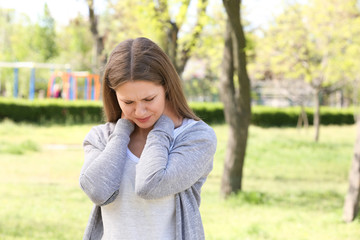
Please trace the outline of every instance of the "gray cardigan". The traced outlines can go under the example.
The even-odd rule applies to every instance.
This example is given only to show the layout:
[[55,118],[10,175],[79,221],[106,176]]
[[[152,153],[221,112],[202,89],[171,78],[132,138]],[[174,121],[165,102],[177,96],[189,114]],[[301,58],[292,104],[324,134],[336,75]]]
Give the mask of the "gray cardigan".
[[[213,158],[216,148],[216,136],[212,128],[202,121],[198,121],[182,131],[174,141],[173,137],[174,125],[171,119],[162,115],[148,135],[146,143],[136,168],[135,189],[136,194],[145,199],[156,199],[175,194],[176,208],[176,240],[188,240],[205,239],[199,208],[201,188],[213,167]],[[90,216],[88,224],[83,239],[101,239],[103,232],[103,226],[101,212],[101,206],[111,203],[118,195],[124,162],[126,151],[134,126],[130,121],[120,118],[116,124],[108,123],[93,127],[84,140],[85,161],[80,174],[80,185],[83,190],[95,204]]]

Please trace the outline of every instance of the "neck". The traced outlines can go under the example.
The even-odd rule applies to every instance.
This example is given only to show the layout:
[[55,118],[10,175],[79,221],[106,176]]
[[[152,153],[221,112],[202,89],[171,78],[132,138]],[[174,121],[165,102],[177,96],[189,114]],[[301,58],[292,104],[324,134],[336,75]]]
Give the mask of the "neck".
[[140,128],[137,126],[135,126],[135,128],[134,133],[140,137],[142,137],[146,139],[148,134],[152,129],[152,126],[151,128],[143,129],[145,128]]

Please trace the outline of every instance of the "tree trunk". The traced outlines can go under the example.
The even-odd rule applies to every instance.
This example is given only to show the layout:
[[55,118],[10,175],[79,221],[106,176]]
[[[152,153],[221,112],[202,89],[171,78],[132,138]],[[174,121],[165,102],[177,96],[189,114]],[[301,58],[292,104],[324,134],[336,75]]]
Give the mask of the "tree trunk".
[[[227,25],[225,36],[225,46],[223,55],[222,70],[222,74],[220,80],[221,99],[224,104],[224,110],[226,121],[229,126],[229,136],[224,165],[224,170],[222,178],[221,193],[225,197],[232,193],[242,189],[242,183],[243,169],[247,144],[248,130],[251,115],[250,92],[250,82],[246,68],[245,41],[244,33],[242,28],[240,11],[241,1],[237,0],[235,1],[223,0],[224,5],[228,16]],[[234,74],[236,68],[239,82],[236,89],[234,85]]]
[[106,63],[106,58],[102,56],[102,55],[104,48],[104,37],[99,35],[98,28],[98,23],[97,18],[95,14],[94,7],[94,1],[92,0],[87,0],[88,7],[89,13],[90,29],[93,37],[94,43],[92,67],[92,71],[101,75],[102,75],[102,72],[100,72],[100,65],[102,65]]
[[229,125],[229,134],[226,153],[225,157],[224,168],[223,176],[222,177],[221,192],[224,197],[231,193],[235,189],[241,189],[241,180],[242,172],[236,175],[240,175],[239,181],[236,181],[235,177],[230,176],[233,175],[232,170],[236,161],[236,157],[233,153],[238,149],[236,145],[236,139],[234,139],[234,135],[236,138],[236,129],[233,128],[236,127],[237,123],[238,114],[237,113],[235,99],[235,90],[233,77],[234,75],[234,63],[233,48],[231,31],[231,27],[229,21],[227,21],[225,36],[225,45],[223,54],[222,67],[222,71],[220,79],[220,83],[221,99],[224,105],[224,113],[226,121]]
[[357,138],[354,147],[354,152],[353,156],[352,165],[349,174],[349,185],[348,192],[345,199],[344,208],[343,218],[345,222],[350,222],[354,220],[358,212],[359,207],[360,195],[360,119],[360,115],[358,115],[357,128]]
[[305,110],[305,108],[302,102],[301,107],[301,113],[299,115],[298,119],[297,128],[301,128],[304,123],[304,128],[308,128],[308,119],[307,114]]
[[[167,31],[167,39],[168,37],[167,46],[167,53],[170,59],[174,65],[177,70],[178,71],[177,66],[177,60],[178,42],[178,32],[179,30],[177,25],[175,22],[169,21],[169,25],[171,26]],[[182,73],[178,72],[178,73],[179,75]]]
[[[359,83],[360,81],[358,76],[354,81],[353,90],[354,88],[353,99],[353,106],[358,107],[358,97]],[[359,121],[360,119],[360,113],[358,116],[355,112],[354,114],[354,118],[355,122]]]
[[319,139],[320,123],[320,90],[317,88],[316,87],[315,94],[315,109],[313,118],[313,122],[315,130],[315,135],[314,139],[317,143]]

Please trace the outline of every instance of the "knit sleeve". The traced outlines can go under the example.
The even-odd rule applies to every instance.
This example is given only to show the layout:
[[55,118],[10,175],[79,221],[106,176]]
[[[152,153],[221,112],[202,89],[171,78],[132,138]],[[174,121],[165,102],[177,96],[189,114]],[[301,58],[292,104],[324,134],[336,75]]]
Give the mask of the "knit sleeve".
[[191,127],[187,129],[177,137],[170,152],[170,146],[172,146],[174,126],[168,117],[162,115],[148,135],[145,147],[136,168],[135,191],[141,197],[147,199],[154,199],[163,197],[181,192],[191,187],[201,178],[208,175],[212,168],[213,160],[213,156],[215,152],[217,143],[214,131],[207,125],[204,122],[200,121]]
[[85,155],[85,161],[80,174],[80,185],[83,190],[96,205],[104,205],[113,201],[117,195],[119,187],[126,156],[126,149],[130,140],[130,135],[134,128],[133,124],[127,120],[123,119],[120,119],[113,130],[109,129],[109,125],[104,125],[93,128],[86,137],[83,144]]

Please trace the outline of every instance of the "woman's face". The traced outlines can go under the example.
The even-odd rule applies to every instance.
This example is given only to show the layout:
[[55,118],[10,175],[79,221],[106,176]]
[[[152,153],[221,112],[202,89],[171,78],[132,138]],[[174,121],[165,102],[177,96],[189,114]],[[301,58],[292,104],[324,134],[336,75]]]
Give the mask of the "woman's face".
[[137,126],[144,129],[151,128],[160,117],[163,113],[165,108],[165,90],[163,86],[149,81],[138,80],[138,81],[125,82],[115,89],[116,95],[121,109],[124,117],[129,120],[134,122]]

